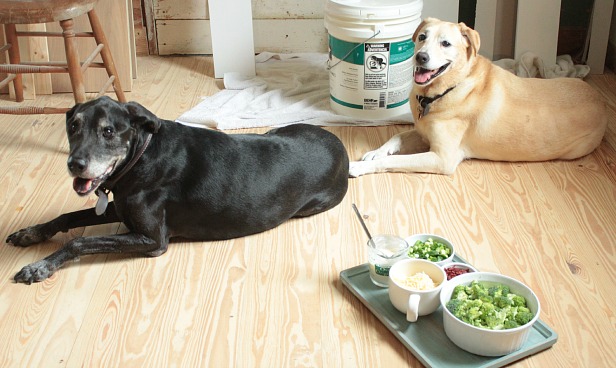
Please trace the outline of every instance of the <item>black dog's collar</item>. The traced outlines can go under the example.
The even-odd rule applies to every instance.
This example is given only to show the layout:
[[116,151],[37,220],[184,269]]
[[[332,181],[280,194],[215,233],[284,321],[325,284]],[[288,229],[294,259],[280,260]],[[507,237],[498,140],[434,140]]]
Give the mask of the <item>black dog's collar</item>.
[[419,119],[428,114],[430,109],[430,105],[439,99],[443,97],[457,86],[453,86],[448,89],[441,94],[431,97],[417,95],[416,98],[419,103],[418,109],[419,111]]
[[108,203],[108,194],[116,183],[118,181],[130,170],[141,157],[150,143],[153,134],[149,133],[144,143],[139,150],[131,159],[122,169],[117,175],[113,175],[104,182],[99,187],[96,191],[96,193],[99,198],[96,205],[95,210],[96,214],[100,215],[104,213],[107,207]]

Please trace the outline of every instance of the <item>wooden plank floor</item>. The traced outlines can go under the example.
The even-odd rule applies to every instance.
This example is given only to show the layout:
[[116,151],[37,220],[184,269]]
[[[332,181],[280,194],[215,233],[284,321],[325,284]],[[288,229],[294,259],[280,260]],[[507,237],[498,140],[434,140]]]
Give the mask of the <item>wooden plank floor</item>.
[[[42,245],[24,249],[0,245],[0,367],[197,367],[204,366],[271,367],[373,367],[422,366],[395,337],[339,282],[341,270],[366,262],[366,238],[350,206],[356,202],[373,233],[409,234],[427,231],[445,236],[457,245],[459,254],[481,270],[504,273],[531,285],[543,304],[541,318],[560,335],[555,347],[514,364],[521,367],[607,367],[615,364],[616,315],[616,75],[591,76],[588,81],[608,98],[612,118],[603,144],[592,155],[570,162],[528,163],[463,162],[453,177],[424,174],[380,174],[351,179],[347,196],[339,206],[323,214],[291,221],[265,233],[229,241],[180,243],[172,245],[166,254],[157,258],[140,258],[122,255],[88,256],[65,266],[47,281],[29,286],[12,283],[12,277],[22,267],[49,254],[72,236],[123,232],[121,225],[92,227],[61,234]],[[96,197],[79,198],[72,190],[66,167],[67,146],[63,116],[0,116],[0,228],[3,237],[23,227],[50,219],[64,212],[92,207]],[[139,60],[139,76],[129,97],[141,103],[163,118],[173,119],[199,102],[201,97],[218,91],[209,57],[143,57]],[[341,138],[353,159],[408,127],[392,126],[375,128],[351,127],[327,128]],[[57,105],[69,104],[71,95],[54,95],[38,101]],[[0,103],[12,104],[2,95]]]

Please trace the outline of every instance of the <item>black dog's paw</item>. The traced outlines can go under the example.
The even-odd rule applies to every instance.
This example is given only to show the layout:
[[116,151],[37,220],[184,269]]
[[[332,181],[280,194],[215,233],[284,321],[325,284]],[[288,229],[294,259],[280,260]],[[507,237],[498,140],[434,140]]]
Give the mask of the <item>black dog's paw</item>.
[[36,225],[18,231],[8,236],[5,242],[12,244],[16,246],[25,247],[45,241],[49,238],[42,230],[43,230],[41,225]]
[[42,260],[26,266],[14,276],[14,281],[18,283],[23,283],[29,285],[34,282],[39,282],[44,280],[51,276],[55,270],[54,269],[49,262],[45,260]]

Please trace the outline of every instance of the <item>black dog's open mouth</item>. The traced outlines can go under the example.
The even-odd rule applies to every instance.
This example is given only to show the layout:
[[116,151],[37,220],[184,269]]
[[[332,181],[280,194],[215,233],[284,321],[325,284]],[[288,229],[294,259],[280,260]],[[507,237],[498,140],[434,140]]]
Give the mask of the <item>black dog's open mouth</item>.
[[415,83],[422,85],[427,83],[437,77],[441,74],[448,68],[451,63],[448,63],[435,70],[431,70],[420,67],[415,68],[414,77]]
[[112,173],[115,166],[115,163],[106,170],[104,174],[96,178],[87,178],[75,177],[73,181],[73,187],[76,193],[80,195],[80,196],[84,196],[92,192],[98,188],[110,175]]

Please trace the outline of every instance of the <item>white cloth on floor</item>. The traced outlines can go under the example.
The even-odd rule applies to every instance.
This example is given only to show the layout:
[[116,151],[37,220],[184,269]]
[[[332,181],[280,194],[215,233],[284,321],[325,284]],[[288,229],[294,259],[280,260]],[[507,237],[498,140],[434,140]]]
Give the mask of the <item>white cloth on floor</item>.
[[224,78],[225,89],[211,96],[206,97],[196,106],[179,117],[177,121],[188,125],[205,126],[222,130],[260,127],[281,126],[297,123],[305,123],[323,126],[343,125],[370,126],[405,123],[410,124],[412,117],[410,113],[388,120],[361,120],[336,114],[330,107],[329,82],[329,74],[327,67],[328,55],[323,53],[310,53],[280,54],[265,52],[256,56],[257,77],[245,77],[237,73],[225,73]]
[[554,65],[545,65],[543,59],[530,52],[525,52],[518,60],[510,59],[502,59],[493,62],[495,64],[515,74],[520,77],[527,77],[525,78],[537,77],[549,79],[550,78],[565,77],[584,78],[590,71],[590,67],[586,65],[575,65],[570,55],[564,55],[558,56]]
[[[246,77],[236,73],[225,73],[224,78],[225,89],[211,96],[204,97],[199,104],[180,116],[177,121],[189,125],[216,128],[221,130],[281,126],[297,123],[305,123],[323,126],[373,126],[393,124],[411,124],[413,119],[410,113],[389,120],[362,120],[336,114],[330,107],[329,82],[329,74],[327,67],[328,55],[323,53],[308,53],[282,54],[263,52],[255,57],[257,74],[255,77]],[[558,56],[556,65],[545,66],[543,60],[532,53],[525,53],[519,60],[507,59],[498,60],[493,63],[521,77],[539,77],[544,78],[567,77],[584,78],[589,72],[590,68],[585,65],[574,65],[569,55]]]

